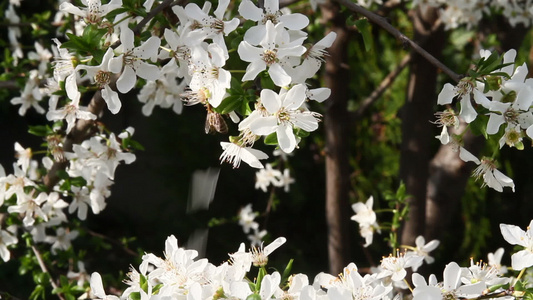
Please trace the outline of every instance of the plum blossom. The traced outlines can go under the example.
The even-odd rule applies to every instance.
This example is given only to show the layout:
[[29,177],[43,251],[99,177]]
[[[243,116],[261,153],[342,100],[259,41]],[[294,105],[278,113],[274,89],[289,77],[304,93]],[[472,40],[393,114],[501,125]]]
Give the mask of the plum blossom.
[[118,90],[122,93],[128,93],[135,85],[137,76],[147,80],[155,80],[159,78],[160,72],[159,68],[155,65],[146,62],[146,60],[156,60],[159,47],[161,42],[159,38],[154,36],[145,41],[139,47],[134,47],[134,34],[132,30],[128,28],[120,31],[121,50],[122,54],[111,59],[109,63],[109,70],[114,73],[120,73],[121,69],[122,72],[116,83]]
[[256,229],[260,226],[259,225],[258,223],[254,221],[256,216],[252,209],[252,205],[250,202],[249,204],[242,208],[239,212],[239,223],[243,228],[244,233],[249,233],[251,228],[252,229]]
[[494,252],[489,253],[488,256],[488,265],[497,269],[498,269],[500,275],[503,275],[507,273],[507,267],[501,265],[501,260],[504,253],[504,249],[501,247]]
[[256,180],[255,187],[256,189],[260,189],[264,192],[267,192],[267,188],[271,184],[275,186],[280,186],[281,182],[279,178],[283,175],[282,174],[279,170],[275,169],[273,169],[271,164],[267,163],[265,168],[260,169],[256,174]]
[[7,231],[2,229],[0,229],[0,256],[4,262],[6,262],[10,260],[10,253],[7,247],[18,243],[18,241],[17,237],[13,235],[13,233],[9,231],[9,227]]
[[495,161],[490,158],[483,158],[480,160],[465,149],[461,147],[459,153],[461,159],[466,162],[474,162],[479,166],[474,170],[473,177],[478,179],[483,177],[484,183],[482,184],[492,188],[499,192],[503,192],[503,187],[510,187],[514,191],[514,184],[513,180],[505,175],[500,171],[496,168]]
[[252,167],[257,168],[263,168],[263,165],[258,160],[269,158],[267,154],[259,150],[249,147],[241,146],[235,143],[229,142],[220,142],[221,146],[224,151],[219,158],[221,162],[225,161],[233,165],[233,168],[237,168],[240,166],[240,162],[243,161]]
[[473,284],[463,285],[461,279],[462,270],[457,263],[452,262],[445,266],[443,274],[444,277],[442,285],[436,285],[436,279],[430,277],[430,283],[428,286],[421,276],[417,276],[413,275],[413,281],[416,287],[413,292],[414,300],[431,299],[429,300],[446,299],[457,299],[457,297],[473,298],[481,295],[485,288],[485,284],[482,282],[478,282]]
[[[422,256],[427,264],[431,264],[436,260],[431,256],[428,253],[434,250],[439,246],[440,242],[437,240],[433,240],[429,242],[426,245],[425,240],[426,239],[422,236],[418,236],[415,240],[416,248],[414,248],[414,253],[419,256]],[[412,266],[412,270],[416,272],[418,268],[422,265],[422,261],[420,261],[420,263]]]
[[52,244],[51,249],[52,254],[57,254],[57,250],[61,250],[66,251],[71,247],[71,241],[78,236],[78,231],[75,230],[69,231],[62,227],[61,227],[56,230],[56,236],[48,236],[45,240],[45,242]]
[[305,15],[297,13],[293,14],[284,14],[279,8],[279,0],[265,0],[263,8],[259,8],[254,5],[252,1],[248,0],[243,0],[239,6],[238,10],[241,16],[246,19],[258,22],[258,24],[248,29],[243,39],[253,45],[257,45],[261,42],[261,38],[266,35],[268,21],[275,25],[280,24],[285,28],[292,30],[299,30],[305,27],[309,24],[309,20]]
[[39,88],[39,78],[36,70],[32,70],[28,79],[20,96],[12,98],[10,102],[14,105],[21,105],[18,112],[20,116],[24,116],[29,108],[32,107],[40,114],[44,114],[45,110],[41,107],[39,103],[43,98],[42,92]]
[[378,278],[382,278],[390,276],[392,281],[399,281],[404,279],[407,274],[407,268],[419,265],[425,257],[417,255],[413,252],[408,252],[404,254],[399,254],[399,253],[395,256],[391,255],[382,259],[381,265],[382,271],[378,274]]
[[475,102],[485,107],[488,107],[490,102],[486,96],[476,87],[476,83],[472,82],[470,78],[465,78],[460,81],[457,86],[446,83],[438,96],[438,105],[444,105],[452,103],[453,98],[458,97],[460,98],[461,109],[459,115],[465,122],[470,123],[477,117],[477,113],[472,105],[471,100],[472,95]]
[[247,67],[246,72],[242,79],[244,81],[253,80],[262,71],[268,69],[268,73],[276,85],[281,87],[288,86],[291,82],[291,78],[283,68],[280,62],[283,58],[294,56],[298,57],[305,53],[306,48],[300,44],[290,42],[288,34],[281,24],[274,25],[270,20],[266,22],[266,32],[263,39],[259,43],[260,47],[254,46],[245,40],[240,43],[237,51],[242,60],[250,63]]
[[364,247],[368,247],[372,243],[374,230],[380,232],[380,230],[375,212],[373,210],[373,203],[374,201],[373,196],[370,196],[366,202],[366,203],[359,202],[352,205],[352,208],[356,214],[351,217],[351,220],[358,222],[360,227],[360,233],[363,238],[365,238],[365,242]]
[[202,33],[204,39],[212,39],[214,43],[218,45],[223,51],[226,60],[228,57],[227,47],[223,38],[236,29],[239,24],[238,18],[234,18],[229,21],[224,21],[224,15],[230,2],[229,0],[223,0],[218,3],[217,9],[213,13],[214,17],[209,15],[197,5],[193,3],[188,4],[185,8],[185,11],[189,17],[195,21],[195,28]]
[[278,143],[282,151],[288,153],[292,152],[296,148],[297,142],[294,132],[295,127],[308,132],[315,131],[318,127],[319,114],[313,112],[299,110],[306,98],[305,92],[306,88],[303,84],[298,84],[287,91],[283,91],[278,94],[271,90],[267,89],[262,90],[260,96],[260,100],[268,115],[266,116],[260,116],[249,124],[249,128],[254,134],[261,135],[268,135],[275,132],[277,136]]
[[51,121],[62,120],[66,120],[67,124],[66,133],[68,134],[73,129],[75,124],[78,119],[87,120],[94,120],[98,117],[91,112],[90,112],[87,107],[81,107],[79,104],[79,96],[77,99],[73,100],[61,108],[57,109],[54,103],[50,108],[46,115],[47,119]]
[[101,65],[97,66],[78,65],[77,69],[83,69],[87,71],[87,76],[93,78],[98,88],[102,89],[101,90],[102,97],[105,101],[111,113],[116,114],[120,111],[122,105],[117,92],[113,90],[110,86],[112,80],[112,76],[113,72],[110,68],[110,62],[114,55],[112,48],[108,48],[102,59]]
[[112,0],[108,3],[103,5],[100,0],[82,0],[82,3],[85,7],[82,8],[75,6],[69,2],[62,2],[59,7],[59,11],[66,12],[82,17],[88,24],[101,24],[105,16],[111,11],[118,8],[122,7],[122,0]]
[[527,228],[527,231],[522,230],[521,228],[515,225],[500,224],[500,228],[502,235],[506,241],[512,245],[518,245],[526,248],[517,252],[511,256],[511,265],[514,270],[521,270],[528,267],[533,266],[533,220],[531,220]]

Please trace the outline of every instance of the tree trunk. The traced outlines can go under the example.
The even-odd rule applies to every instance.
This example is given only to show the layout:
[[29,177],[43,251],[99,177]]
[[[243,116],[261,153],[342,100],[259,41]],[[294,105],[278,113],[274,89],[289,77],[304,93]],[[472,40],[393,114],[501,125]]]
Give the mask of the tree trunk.
[[[402,230],[401,241],[403,245],[414,245],[414,241],[418,235],[424,234],[426,207],[426,189],[429,172],[428,166],[431,158],[430,148],[431,142],[434,138],[433,128],[428,123],[432,118],[433,107],[436,102],[436,85],[437,69],[418,54],[413,53],[413,58],[411,64],[408,89],[406,102],[401,112],[402,122],[402,138],[400,168],[400,176],[406,186],[410,208],[409,214]],[[437,9],[428,9],[423,12],[418,9],[414,11],[413,21],[415,33],[414,41],[418,43],[423,40],[429,53],[439,59],[445,40],[445,34],[442,28],[432,31],[434,25],[438,18]]]
[[333,45],[329,48],[326,63],[326,73],[325,78],[326,84],[331,90],[331,97],[325,102],[326,108],[324,119],[324,124],[326,148],[326,218],[328,229],[328,251],[330,274],[339,274],[349,261],[349,186],[349,173],[348,144],[349,140],[347,103],[348,93],[348,70],[346,70],[348,33],[345,27],[345,21],[340,14],[340,9],[337,3],[329,2],[322,7],[322,13],[326,22],[331,24],[331,31],[337,32],[337,38]]

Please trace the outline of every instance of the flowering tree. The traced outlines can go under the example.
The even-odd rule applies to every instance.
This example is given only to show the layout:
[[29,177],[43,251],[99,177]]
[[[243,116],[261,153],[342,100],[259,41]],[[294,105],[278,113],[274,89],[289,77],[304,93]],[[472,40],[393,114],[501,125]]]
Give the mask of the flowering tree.
[[[415,38],[410,39],[378,15],[362,7],[398,8],[395,3],[310,2],[302,4],[305,14],[282,8],[277,0],[254,3],[249,0],[187,3],[181,1],[91,0],[54,2],[54,22],[50,28],[38,24],[53,18],[47,12],[20,17],[25,3],[12,0],[4,5],[9,45],[3,62],[5,87],[21,89],[19,94],[8,99],[22,117],[34,113],[43,115],[46,121],[29,127],[30,133],[45,140],[38,151],[15,143],[16,160],[11,173],[0,168],[0,203],[3,217],[0,232],[0,256],[4,262],[20,261],[19,274],[32,271],[34,286],[29,297],[35,299],[56,295],[61,299],[86,298],[274,299],[394,299],[410,293],[417,299],[500,298],[529,298],[532,294],[526,279],[528,269],[533,266],[531,230],[501,223],[500,232],[506,241],[521,248],[511,256],[511,271],[502,266],[503,249],[490,254],[488,264],[471,262],[470,267],[461,267],[455,262],[446,263],[441,284],[435,276],[416,273],[421,266],[435,261],[431,254],[441,243],[430,234],[424,238],[428,168],[431,127],[428,114],[435,104],[447,106],[433,122],[443,129],[436,139],[458,160],[476,167],[473,173],[484,188],[515,191],[515,182],[496,165],[499,150],[507,146],[522,150],[526,139],[533,139],[533,117],[530,112],[532,87],[525,62],[517,67],[515,49],[501,54],[482,49],[474,51],[474,66],[461,77],[437,59],[445,30],[476,26],[485,17],[503,17],[510,26],[529,26],[531,6],[516,2],[451,2],[429,1],[408,3],[414,18]],[[196,104],[205,115],[204,132],[225,135],[220,143],[219,160],[233,168],[257,168],[255,188],[271,194],[263,218],[276,206],[275,191],[288,192],[294,182],[287,156],[303,148],[310,133],[317,130],[322,117],[319,104],[325,102],[328,248],[331,274],[319,273],[312,283],[305,274],[291,274],[292,259],[282,272],[266,268],[271,254],[288,241],[283,236],[264,246],[267,229],[260,227],[250,203],[242,208],[236,219],[252,244],[247,248],[244,243],[222,265],[200,257],[197,251],[181,247],[173,234],[165,242],[164,258],[141,250],[140,265],[131,268],[123,287],[104,286],[98,266],[85,267],[86,253],[72,244],[90,235],[101,244],[103,236],[85,228],[84,221],[106,210],[119,165],[135,163],[140,146],[132,126],[113,132],[107,122],[122,112],[131,99],[139,99],[143,116],[152,116],[155,108],[172,109],[177,115]],[[402,129],[404,134],[399,173],[405,184],[388,197],[391,222],[378,222],[373,198],[352,205],[365,248],[373,244],[375,233],[389,232],[387,243],[391,254],[364,273],[350,261],[347,234],[349,210],[348,107],[347,60],[349,30],[355,25],[368,52],[374,46],[369,20],[414,50],[402,64],[412,61]],[[219,173],[210,169],[193,180],[190,210],[205,209],[211,204]],[[494,155],[481,157],[467,145],[469,133],[485,137]],[[308,16],[310,12],[330,23],[330,31],[319,33]],[[30,20],[34,42],[31,51],[24,46],[24,20]],[[446,83],[435,98],[437,69],[442,70],[455,84]],[[378,97],[373,96],[359,106],[358,117]],[[327,59],[324,88],[317,74]],[[360,18],[354,22],[346,17],[355,12]],[[266,163],[272,150],[277,159]],[[427,181],[417,181],[416,171]],[[214,219],[213,224],[232,220]]]

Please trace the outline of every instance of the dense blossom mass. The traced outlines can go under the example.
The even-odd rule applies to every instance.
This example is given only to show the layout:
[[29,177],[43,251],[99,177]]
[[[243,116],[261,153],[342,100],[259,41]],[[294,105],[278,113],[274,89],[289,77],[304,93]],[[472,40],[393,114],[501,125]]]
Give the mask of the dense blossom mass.
[[[170,108],[179,115],[188,106],[197,105],[206,109],[205,133],[236,133],[220,143],[220,161],[238,169],[242,162],[257,169],[255,188],[265,192],[279,187],[288,193],[294,181],[288,159],[309,133],[318,129],[322,117],[309,103],[326,101],[332,92],[327,88],[311,86],[337,36],[331,31],[314,44],[309,44],[306,28],[311,23],[306,15],[280,8],[279,0],[265,0],[261,7],[249,0],[242,0],[238,5],[228,0],[218,1],[216,8],[207,0],[201,7],[194,3],[165,10],[165,19],[177,20],[171,24],[142,23],[162,1],[148,0],[134,6],[127,0],[82,0],[78,1],[58,1],[57,24],[65,24],[49,49],[35,41],[33,50],[25,53],[19,42],[22,30],[17,26],[8,26],[8,37],[13,67],[27,58],[34,68],[21,77],[25,82],[18,96],[10,99],[23,117],[30,109],[44,115],[51,124],[32,128],[32,132],[45,140],[42,157],[36,158],[36,151],[15,143],[16,160],[10,175],[0,165],[0,205],[8,220],[0,224],[0,257],[6,262],[12,259],[10,250],[24,240],[41,259],[35,246],[45,244],[52,257],[72,249],[72,243],[80,234],[72,219],[86,220],[90,214],[98,214],[106,208],[118,165],[136,161],[134,150],[143,148],[132,139],[135,130],[129,126],[119,134],[112,133],[100,120],[106,107],[112,115],[120,113],[124,103],[136,93],[145,116],[150,116],[156,108]],[[526,230],[514,225],[500,224],[504,240],[521,248],[511,256],[511,269],[520,272],[517,276],[501,264],[503,248],[488,255],[488,263],[479,262],[463,268],[453,261],[447,264],[440,282],[434,274],[426,278],[417,273],[418,268],[435,260],[430,254],[440,245],[438,240],[428,241],[419,235],[414,245],[403,245],[381,260],[380,266],[365,274],[352,262],[337,276],[320,272],[313,280],[302,274],[285,274],[266,267],[270,256],[287,241],[282,236],[265,246],[266,229],[261,229],[250,204],[240,209],[237,219],[252,245],[247,249],[244,243],[220,265],[199,257],[198,252],[180,247],[174,235],[167,238],[163,258],[151,253],[144,254],[138,269],[132,268],[128,274],[127,286],[120,296],[108,294],[98,271],[89,276],[82,262],[77,263],[79,272],[70,271],[66,276],[87,292],[84,297],[94,299],[306,299],[398,299],[410,291],[414,299],[445,299],[505,297],[509,299],[523,297],[526,285],[521,281],[533,265],[533,219]],[[496,191],[515,190],[514,181],[502,172],[495,156],[476,156],[462,146],[460,123],[477,124],[487,138],[497,139],[497,150],[504,147],[524,148],[523,138],[533,139],[533,79],[529,78],[526,64],[515,66],[516,50],[510,50],[501,56],[483,49],[479,54],[475,70],[456,84],[444,84],[436,103],[447,107],[437,114],[437,125],[441,127],[440,142],[453,148],[464,162],[476,164],[474,177]],[[482,17],[501,13],[512,26],[529,26],[533,17],[533,1],[480,0],[473,1],[413,0],[410,5],[422,9],[437,8],[446,29],[477,26]],[[382,231],[374,209],[374,197],[352,205],[365,247],[372,245],[374,234]],[[9,0],[4,16],[12,24],[20,24],[21,18],[16,14],[21,1]],[[254,145],[259,140],[275,148],[276,162],[266,162],[271,156]],[[357,0],[363,6],[382,4],[381,0]],[[323,0],[310,1],[314,10]],[[229,69],[230,64],[242,69]]]

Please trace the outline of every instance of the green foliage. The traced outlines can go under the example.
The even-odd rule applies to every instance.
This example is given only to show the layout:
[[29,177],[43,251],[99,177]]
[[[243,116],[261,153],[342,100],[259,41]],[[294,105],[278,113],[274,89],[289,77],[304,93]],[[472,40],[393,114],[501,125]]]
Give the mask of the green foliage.
[[78,299],[79,296],[85,292],[84,288],[79,286],[74,282],[70,280],[65,276],[61,275],[59,279],[60,284],[61,285],[56,288],[52,290],[52,294],[61,294],[68,300],[73,300]]
[[93,56],[94,60],[95,60],[97,65],[101,63],[103,56],[105,52],[102,48],[100,44],[103,36],[108,32],[107,29],[102,29],[97,27],[93,25],[89,25],[85,27],[85,28],[81,36],[69,33],[65,33],[69,39],[61,45],[61,48],[66,48],[75,51],[78,55],[83,57],[88,56]]

